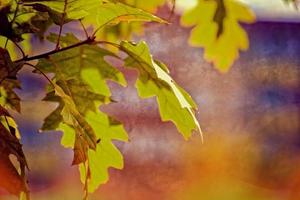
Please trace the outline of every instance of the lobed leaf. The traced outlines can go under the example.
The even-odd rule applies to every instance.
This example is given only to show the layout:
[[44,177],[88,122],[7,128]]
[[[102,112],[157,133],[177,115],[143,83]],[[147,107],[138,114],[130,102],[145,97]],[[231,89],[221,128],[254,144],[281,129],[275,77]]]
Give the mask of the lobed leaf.
[[[89,85],[96,93],[101,95],[110,96],[110,91],[107,85],[106,81],[111,80],[118,83],[123,86],[126,86],[126,81],[122,73],[106,61],[105,58],[107,56],[117,57],[114,53],[100,47],[93,45],[84,45],[50,56],[49,59],[41,59],[36,67],[46,73],[55,73],[55,79],[59,80],[62,79],[76,79],[81,80],[85,83]],[[80,42],[73,34],[69,33],[61,37],[61,43],[62,47],[65,47]],[[57,41],[57,35],[51,34],[48,38],[50,41],[55,42]]]
[[[39,11],[45,11],[49,13],[53,17],[68,19],[72,19],[74,20],[83,18],[88,15],[92,13],[90,12],[96,7],[100,6],[102,2],[102,0],[38,0],[34,1],[28,0],[24,0],[25,4],[25,5],[30,6]],[[58,15],[63,13],[66,17],[60,16]]]
[[255,14],[245,5],[235,0],[214,0],[210,1],[202,0],[198,0],[198,5],[193,9],[184,14],[181,19],[181,23],[186,26],[195,26],[191,33],[189,41],[192,45],[202,47],[205,49],[204,55],[205,59],[213,63],[218,70],[222,72],[227,72],[233,63],[239,56],[239,50],[247,50],[249,46],[248,36],[244,29],[240,26],[239,22],[248,23],[253,23],[255,20]]
[[195,109],[197,109],[196,105],[189,95],[172,79],[168,73],[167,67],[161,63],[153,59],[145,42],[142,42],[135,44],[128,42],[121,42],[121,49],[130,56],[125,61],[125,67],[133,67],[139,71],[139,76],[136,85],[139,95],[143,98],[148,98],[156,95],[161,117],[163,121],[172,121],[176,125],[177,129],[181,132],[186,140],[190,137],[193,130],[197,130],[201,132],[200,127],[194,113]]
[[115,146],[112,141],[117,140],[125,142],[128,140],[128,136],[122,124],[101,112],[97,112],[95,113],[89,112],[86,118],[87,120],[96,131],[97,129],[97,136],[100,140],[97,146],[96,151],[89,150],[88,155],[89,172],[89,176],[87,177],[86,171],[82,163],[80,167],[81,179],[83,183],[88,178],[88,191],[92,193],[102,184],[106,183],[108,180],[108,168],[111,167],[118,169],[123,169],[123,157],[119,150]]
[[[75,132],[76,139],[75,139],[73,164],[78,164],[87,161],[87,151],[89,148],[95,150],[96,148],[97,139],[95,133],[93,129],[86,121],[83,116],[79,111],[77,107],[71,94],[66,94],[64,90],[57,84],[53,83],[54,85],[55,95],[60,98],[60,102],[63,106],[61,110],[62,122],[67,125],[73,128]],[[66,88],[69,86],[63,84]]]
[[[108,173],[107,171],[109,167],[121,168],[123,165],[123,158],[121,154],[111,141],[114,140],[127,141],[127,134],[121,124],[98,110],[100,105],[111,102],[110,98],[111,94],[106,82],[110,80],[114,81],[124,86],[126,85],[126,81],[122,73],[114,67],[105,61],[105,56],[118,57],[111,52],[100,47],[92,45],[84,45],[49,56],[47,59],[40,59],[36,67],[44,73],[53,73],[52,84],[49,85],[47,95],[44,100],[59,103],[58,107],[46,118],[42,130],[60,130],[64,132],[61,142],[63,146],[74,149],[74,157],[73,164],[80,164],[80,169],[84,165],[89,172],[89,175],[84,177],[83,183],[87,183],[85,180],[89,180],[87,186],[89,191],[94,191],[97,187],[108,179]],[[61,37],[61,44],[63,48],[80,42],[72,33]],[[52,34],[47,38],[53,42],[57,41],[57,35]]]
[[[136,1],[128,0],[123,0],[116,3],[110,3],[106,4],[101,8],[104,12],[108,14],[104,21],[101,17],[92,18],[95,16],[91,16],[91,18],[87,17],[88,25],[92,23],[96,27],[102,28],[96,34],[97,38],[101,38],[110,41],[114,42],[123,39],[129,39],[133,33],[138,34],[143,32],[143,23],[134,23],[135,22],[150,22],[167,23],[166,21],[157,17],[153,14],[157,8],[165,3],[165,0],[144,1],[140,0],[134,0]],[[94,12],[101,16],[102,16],[103,11],[98,10],[101,12]],[[127,23],[132,21],[133,23]]]
[[93,10],[93,15],[86,16],[83,21],[84,22],[90,24],[94,24],[96,28],[97,27],[102,27],[106,25],[114,25],[119,23],[123,21],[129,22],[134,21],[139,21],[148,22],[152,21],[162,23],[166,23],[166,21],[152,14],[142,10],[138,8],[132,7],[122,3],[116,2],[115,3],[111,2],[112,3],[105,3],[102,5],[98,7]]

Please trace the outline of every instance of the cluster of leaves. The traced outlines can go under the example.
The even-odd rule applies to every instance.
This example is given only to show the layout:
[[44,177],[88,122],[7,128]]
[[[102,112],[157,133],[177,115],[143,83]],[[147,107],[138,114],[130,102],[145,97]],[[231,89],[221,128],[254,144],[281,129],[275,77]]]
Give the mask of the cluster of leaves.
[[[130,6],[123,2],[104,0],[20,0],[18,1],[1,1],[0,8],[1,39],[0,56],[0,98],[1,102],[0,113],[1,120],[0,127],[0,149],[1,154],[0,167],[1,187],[14,194],[19,195],[23,198],[29,199],[29,193],[25,173],[27,165],[16,129],[16,124],[7,109],[14,110],[20,113],[20,99],[13,89],[20,88],[17,73],[26,65],[32,67],[34,71],[48,80],[47,93],[44,100],[58,103],[57,107],[44,121],[41,131],[58,130],[63,132],[62,145],[75,151],[72,165],[79,165],[80,171],[85,193],[84,199],[87,199],[88,193],[94,191],[102,184],[108,181],[108,168],[113,167],[119,169],[123,168],[123,158],[117,147],[113,144],[113,140],[127,142],[128,136],[122,124],[111,116],[99,110],[100,105],[112,103],[111,92],[107,84],[108,79],[124,86],[128,85],[124,76],[115,66],[105,60],[106,56],[122,60],[125,68],[133,68],[139,72],[136,87],[141,98],[156,97],[161,115],[162,121],[172,121],[186,139],[190,137],[193,130],[200,131],[199,125],[194,113],[196,108],[196,104],[187,93],[170,76],[167,66],[153,58],[146,43],[142,41],[136,44],[128,41],[110,42],[106,40],[99,40],[96,35],[105,28],[119,25],[120,22],[151,22],[166,23],[166,21],[144,10]],[[29,56],[30,37],[36,37],[47,40],[55,44],[55,49],[38,55]],[[85,35],[86,39],[79,39],[73,33],[62,34],[65,24],[76,21],[80,24]],[[125,53],[128,57],[121,57],[107,48],[107,44]],[[49,33],[48,29],[53,25],[58,26],[58,33]],[[16,155],[19,167],[9,159],[10,155]],[[93,32],[89,33],[85,27],[91,27]],[[52,78],[47,77],[49,73],[53,74]]]
[[[0,186],[13,194],[19,195],[23,198],[29,199],[29,192],[25,175],[27,164],[20,142],[20,136],[15,122],[9,112],[14,111],[21,112],[20,99],[14,90],[20,88],[17,74],[26,65],[34,68],[34,72],[39,74],[48,80],[47,93],[43,100],[58,103],[57,108],[45,119],[41,130],[45,131],[58,130],[63,132],[62,145],[74,150],[73,165],[79,165],[81,177],[85,192],[84,199],[92,192],[108,180],[108,168],[113,167],[119,169],[123,168],[123,156],[113,143],[115,139],[126,143],[128,136],[122,124],[111,116],[99,110],[100,105],[112,103],[111,92],[106,81],[113,81],[125,87],[127,83],[123,73],[105,59],[108,57],[113,57],[122,61],[124,68],[136,69],[139,73],[136,83],[137,92],[141,98],[156,97],[162,121],[172,121],[185,139],[189,138],[194,130],[201,132],[198,122],[194,114],[197,106],[188,93],[175,82],[169,73],[168,67],[161,62],[153,58],[146,43],[142,41],[135,43],[127,41],[133,32],[142,32],[142,23],[146,22],[169,23],[153,14],[158,7],[169,1],[163,0],[154,0],[148,1],[134,0],[0,0],[0,155]],[[182,24],[186,26],[194,26],[190,38],[190,44],[205,48],[204,58],[211,62],[222,72],[226,72],[238,57],[240,50],[246,50],[249,45],[247,34],[239,23],[253,23],[255,19],[253,12],[245,5],[235,0],[198,0],[196,7],[184,13],[181,19]],[[31,41],[32,36],[54,44],[55,49],[38,55],[30,55]],[[77,22],[85,35],[84,39],[76,37],[73,33],[62,34],[65,25],[71,22]],[[58,32],[52,33],[48,29],[53,26],[58,26]],[[113,51],[111,47],[126,54],[126,58]],[[11,156],[16,156],[16,162],[11,161]],[[52,74],[51,79],[47,75]],[[297,0],[291,1],[296,4]]]

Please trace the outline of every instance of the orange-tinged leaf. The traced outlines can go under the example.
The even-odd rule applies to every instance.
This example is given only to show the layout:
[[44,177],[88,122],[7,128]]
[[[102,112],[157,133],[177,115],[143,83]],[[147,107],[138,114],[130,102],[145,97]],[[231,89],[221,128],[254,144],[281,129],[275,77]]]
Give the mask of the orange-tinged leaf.
[[[13,194],[18,196],[23,192],[27,193],[28,191],[26,183],[25,174],[25,168],[28,166],[22,149],[22,145],[20,144],[19,140],[16,136],[14,127],[9,125],[7,119],[3,120],[1,118],[10,118],[9,112],[0,105],[0,115],[1,119],[0,124],[0,187],[4,188],[9,192]],[[11,161],[9,157],[10,155],[14,155],[19,163],[20,167],[20,174],[18,170]],[[5,121],[6,125],[4,125],[2,121]]]

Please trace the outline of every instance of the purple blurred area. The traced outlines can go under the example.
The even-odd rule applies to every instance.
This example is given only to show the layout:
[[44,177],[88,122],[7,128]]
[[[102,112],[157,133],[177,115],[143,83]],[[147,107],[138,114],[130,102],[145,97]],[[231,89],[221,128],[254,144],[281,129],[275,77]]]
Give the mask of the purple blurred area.
[[[143,37],[149,45],[154,56],[168,65],[174,79],[188,91],[195,100],[199,107],[197,115],[204,133],[204,145],[200,140],[200,136],[196,134],[187,142],[177,131],[173,124],[161,122],[154,99],[140,100],[134,87],[137,72],[124,70],[130,86],[123,88],[112,83],[110,85],[113,90],[113,98],[118,102],[100,109],[113,115],[124,123],[130,137],[130,143],[118,144],[125,157],[125,168],[121,171],[110,169],[110,181],[91,196],[91,200],[201,200],[296,200],[300,199],[300,61],[300,23],[282,23],[260,22],[246,27],[250,38],[250,49],[240,55],[239,59],[227,74],[221,74],[203,59],[203,50],[190,47],[187,43],[190,30],[180,27],[177,17],[172,24],[167,26],[157,25],[148,25]],[[42,123],[42,119],[54,109],[55,105],[41,102],[47,82],[36,75],[31,74],[29,69],[25,69],[20,76],[23,86],[22,91],[18,91],[23,100],[22,115],[15,114],[22,136],[22,141],[31,170],[29,174],[33,200],[81,200],[81,187],[77,167],[71,167],[72,151],[60,146],[61,133],[55,132],[39,133],[38,130]],[[0,199],[15,199],[9,196]],[[141,39],[136,37],[136,41]]]

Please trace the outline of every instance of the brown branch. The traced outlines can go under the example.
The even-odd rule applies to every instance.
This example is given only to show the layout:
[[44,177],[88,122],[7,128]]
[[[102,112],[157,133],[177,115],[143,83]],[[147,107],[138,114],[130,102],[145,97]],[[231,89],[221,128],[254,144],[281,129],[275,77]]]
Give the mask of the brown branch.
[[60,49],[56,49],[48,52],[33,56],[29,56],[31,57],[26,56],[21,59],[14,61],[15,62],[30,61],[39,59],[48,57],[49,56],[58,53],[74,48],[78,47],[82,45],[89,44],[93,44],[95,40],[95,38],[94,37],[90,37],[85,40],[74,44],[67,47],[62,48]]
[[[45,74],[33,65],[27,62],[29,61],[38,60],[36,59],[46,58],[54,54],[58,53],[74,48],[87,44],[95,45],[98,44],[107,44],[115,47],[122,50],[120,45],[116,43],[105,41],[95,41],[95,37],[89,37],[85,40],[66,47],[60,49],[56,49],[48,52],[33,56],[27,57],[29,56],[24,56],[24,57],[18,60],[14,61],[14,63],[24,62],[24,65],[28,65],[32,67],[38,71],[53,85],[52,81],[48,78],[46,74]],[[0,83],[3,83],[1,82],[7,78],[5,77],[4,77],[3,80],[0,81]]]

